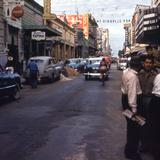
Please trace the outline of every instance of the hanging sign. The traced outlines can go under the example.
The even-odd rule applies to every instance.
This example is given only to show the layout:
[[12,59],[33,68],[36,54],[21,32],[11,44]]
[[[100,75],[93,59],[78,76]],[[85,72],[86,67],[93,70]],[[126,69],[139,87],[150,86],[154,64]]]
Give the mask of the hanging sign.
[[47,39],[46,38],[45,32],[39,31],[33,31],[31,34],[32,40],[37,40],[38,41]]
[[24,14],[24,10],[22,6],[18,5],[17,6],[13,8],[12,13],[12,17],[19,18],[23,16]]

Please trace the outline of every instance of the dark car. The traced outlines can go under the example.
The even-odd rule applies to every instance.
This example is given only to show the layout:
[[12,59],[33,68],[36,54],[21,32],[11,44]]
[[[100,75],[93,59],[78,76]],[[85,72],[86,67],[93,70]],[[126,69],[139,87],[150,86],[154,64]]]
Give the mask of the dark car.
[[20,94],[21,82],[20,77],[17,73],[13,73],[6,71],[1,71],[0,74],[0,97],[6,97],[6,96],[10,98],[15,100],[20,98]]
[[[92,78],[98,78],[99,80],[101,73],[100,72],[99,65],[100,67],[100,63],[98,62],[94,62],[96,63],[91,63],[86,65],[84,71],[85,80],[88,80]],[[105,75],[105,79],[108,79],[109,75],[109,69],[107,69]]]

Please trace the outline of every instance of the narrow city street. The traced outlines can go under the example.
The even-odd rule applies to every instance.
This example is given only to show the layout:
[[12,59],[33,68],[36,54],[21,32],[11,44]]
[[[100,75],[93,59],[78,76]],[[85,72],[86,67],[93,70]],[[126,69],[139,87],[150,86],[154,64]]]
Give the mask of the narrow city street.
[[[7,102],[6,98],[0,104],[0,160],[125,160],[123,152],[126,136],[126,123],[125,119],[121,114],[121,94],[120,90],[121,76],[122,71],[118,71],[115,65],[112,65],[111,72],[109,80],[105,82],[105,86],[102,86],[101,82],[97,80],[93,80],[85,81],[83,75],[66,80],[62,80],[49,84],[45,84],[39,85],[37,89],[32,89],[27,85],[24,86],[21,93],[21,100]],[[143,160],[152,160],[152,158],[148,155],[143,155]]]

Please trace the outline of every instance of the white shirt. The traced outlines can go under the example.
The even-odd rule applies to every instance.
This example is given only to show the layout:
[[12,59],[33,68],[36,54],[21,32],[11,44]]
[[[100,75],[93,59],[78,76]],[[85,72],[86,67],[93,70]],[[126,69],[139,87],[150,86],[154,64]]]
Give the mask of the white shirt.
[[152,93],[157,96],[160,97],[160,73],[155,77],[153,85]]
[[138,73],[134,70],[130,68],[127,68],[129,69],[125,71],[122,76],[122,81],[121,90],[123,94],[127,94],[128,96],[128,102],[130,107],[133,108],[137,108],[137,95],[143,94],[142,93],[142,92],[139,81],[137,74]]

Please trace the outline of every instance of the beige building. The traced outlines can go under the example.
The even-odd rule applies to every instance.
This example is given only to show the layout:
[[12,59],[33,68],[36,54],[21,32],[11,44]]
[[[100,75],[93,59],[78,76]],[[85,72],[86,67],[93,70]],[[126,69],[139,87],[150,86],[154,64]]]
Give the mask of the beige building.
[[75,33],[74,29],[69,26],[66,22],[64,22],[58,18],[57,17],[56,15],[51,13],[51,0],[43,0],[44,6],[44,11],[43,16],[44,24],[60,32],[62,34],[60,35],[61,36],[51,37],[46,40],[53,44],[53,48],[52,51],[51,56],[55,57],[56,60],[62,60],[67,59],[73,57],[75,57]]
[[70,58],[75,57],[75,33],[74,29],[69,26],[64,22],[58,18],[53,19],[55,20],[50,20],[51,22],[51,24],[49,24],[51,28],[53,28],[57,30],[61,33],[61,36],[53,37],[52,37],[47,40],[51,40],[53,43],[54,51],[52,56],[56,58],[57,60],[64,59],[62,60]]

